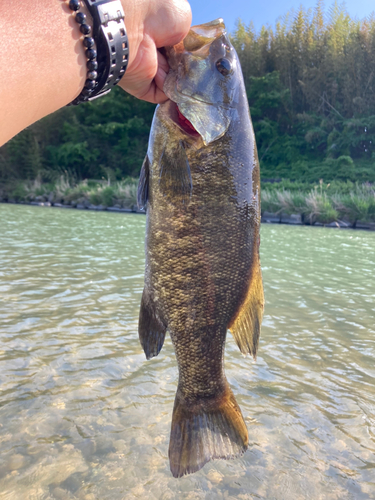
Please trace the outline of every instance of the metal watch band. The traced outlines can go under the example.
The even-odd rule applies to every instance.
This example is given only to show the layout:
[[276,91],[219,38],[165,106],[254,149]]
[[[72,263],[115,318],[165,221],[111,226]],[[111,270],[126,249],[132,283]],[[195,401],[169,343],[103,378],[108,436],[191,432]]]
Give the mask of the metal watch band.
[[88,71],[85,86],[80,94],[70,105],[76,105],[80,103],[93,100],[108,93],[122,78],[127,68],[129,52],[128,40],[124,20],[124,12],[120,0],[83,0],[93,20],[93,26],[86,24],[86,15],[79,11],[81,7],[81,0],[69,0],[69,7],[75,14],[75,20],[80,26],[80,30],[84,35],[83,43],[86,48],[87,65]]
[[99,77],[97,87],[91,95],[88,100],[92,100],[106,94],[120,81],[126,70],[128,63],[129,50],[128,41],[124,20],[125,15],[120,0],[85,0],[88,9],[93,18],[93,36],[97,44],[98,62],[98,73]]

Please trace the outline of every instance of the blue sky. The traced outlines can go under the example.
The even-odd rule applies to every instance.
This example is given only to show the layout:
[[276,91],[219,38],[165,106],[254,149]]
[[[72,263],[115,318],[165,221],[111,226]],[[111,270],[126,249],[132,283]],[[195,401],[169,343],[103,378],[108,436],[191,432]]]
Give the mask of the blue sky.
[[[313,8],[316,4],[316,0],[286,0],[282,1],[278,0],[257,1],[245,0],[189,0],[193,14],[193,24],[199,24],[210,21],[219,17],[223,18],[229,31],[234,30],[236,19],[240,17],[247,25],[252,20],[257,30],[264,24],[269,24],[273,27],[278,17],[283,15],[292,8],[298,9],[301,4],[306,8]],[[375,2],[372,0],[349,0],[344,3],[347,10],[351,16],[361,19],[367,16],[375,10]],[[326,1],[325,4],[327,10],[334,3]]]

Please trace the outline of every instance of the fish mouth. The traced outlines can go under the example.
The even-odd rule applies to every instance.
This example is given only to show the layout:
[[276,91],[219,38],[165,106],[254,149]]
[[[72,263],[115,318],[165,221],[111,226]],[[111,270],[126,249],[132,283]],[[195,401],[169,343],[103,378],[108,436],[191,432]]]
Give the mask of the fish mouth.
[[193,125],[183,114],[180,110],[177,103],[171,100],[169,102],[169,109],[168,109],[170,117],[174,123],[188,135],[194,137],[200,137],[199,132],[195,129]]

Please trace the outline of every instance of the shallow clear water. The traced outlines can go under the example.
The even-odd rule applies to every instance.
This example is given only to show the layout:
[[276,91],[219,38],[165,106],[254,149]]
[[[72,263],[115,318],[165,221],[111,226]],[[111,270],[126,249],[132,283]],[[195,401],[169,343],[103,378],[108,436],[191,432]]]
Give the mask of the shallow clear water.
[[167,459],[170,424],[177,377],[175,357],[169,337],[158,357],[146,362],[137,337],[137,316],[143,284],[143,248],[145,217],[141,215],[105,213],[0,205],[0,499],[44,499],[223,499],[375,499],[375,233],[333,229],[263,225],[261,249],[266,305],[258,362],[242,356],[229,334],[226,349],[226,372],[249,428],[250,448],[240,460],[210,462],[200,472],[177,480],[171,476]]

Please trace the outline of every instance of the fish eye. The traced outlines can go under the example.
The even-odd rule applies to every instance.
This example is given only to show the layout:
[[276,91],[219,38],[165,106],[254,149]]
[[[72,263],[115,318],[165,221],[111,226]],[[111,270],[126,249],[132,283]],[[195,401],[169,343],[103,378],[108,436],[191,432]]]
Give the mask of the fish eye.
[[225,58],[220,58],[216,63],[216,67],[219,72],[224,76],[226,76],[230,74],[232,70],[232,68],[231,64],[229,60]]

